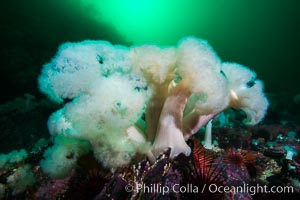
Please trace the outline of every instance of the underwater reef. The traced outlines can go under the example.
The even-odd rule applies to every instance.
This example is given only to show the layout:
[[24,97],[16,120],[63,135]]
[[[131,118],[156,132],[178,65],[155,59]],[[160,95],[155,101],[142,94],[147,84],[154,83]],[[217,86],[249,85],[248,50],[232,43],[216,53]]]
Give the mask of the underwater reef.
[[[28,94],[0,106],[0,114],[2,137],[17,137],[18,128],[12,135],[13,124],[18,123],[31,126],[23,135],[13,151],[0,154],[0,199],[231,199],[294,198],[298,196],[300,191],[300,156],[299,116],[291,117],[287,114],[282,115],[272,106],[273,99],[263,93],[263,81],[256,79],[256,73],[246,67],[236,63],[223,62],[207,41],[192,36],[180,40],[177,46],[160,46],[153,44],[142,44],[129,47],[113,45],[106,41],[88,41],[62,44],[51,61],[44,65],[38,79],[38,86],[41,92],[47,96],[40,99]],[[273,116],[266,116],[268,109]]]

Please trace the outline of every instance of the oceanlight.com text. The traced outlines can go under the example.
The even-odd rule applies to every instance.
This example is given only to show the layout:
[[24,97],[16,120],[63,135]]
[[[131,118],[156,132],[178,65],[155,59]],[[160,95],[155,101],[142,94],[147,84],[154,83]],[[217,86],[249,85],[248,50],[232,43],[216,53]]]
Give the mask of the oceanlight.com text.
[[286,194],[295,192],[293,186],[276,186],[268,187],[265,185],[252,185],[246,184],[239,186],[219,186],[215,184],[205,184],[201,187],[191,184],[183,185],[175,184],[171,187],[167,186],[164,186],[160,184],[148,184],[150,185],[142,184],[130,184],[125,186],[125,190],[128,192],[132,192],[155,193],[160,193],[163,195],[170,193],[203,193],[207,192],[214,193],[247,193],[253,195],[260,193],[278,193],[278,194],[282,193],[286,193]]

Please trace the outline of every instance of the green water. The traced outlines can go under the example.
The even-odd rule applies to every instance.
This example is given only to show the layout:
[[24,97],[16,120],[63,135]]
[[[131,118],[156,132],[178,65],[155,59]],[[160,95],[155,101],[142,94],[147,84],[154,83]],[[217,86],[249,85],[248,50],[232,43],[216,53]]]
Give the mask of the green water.
[[299,76],[300,32],[300,1],[293,0],[168,0],[45,0],[5,0],[0,7],[0,14],[1,24],[0,35],[2,47],[1,52],[2,65],[0,71],[1,85],[0,89],[4,92],[7,87],[15,88],[2,94],[2,100],[8,100],[26,93],[38,93],[36,86],[36,78],[40,71],[42,65],[50,60],[60,44],[67,41],[80,41],[86,39],[107,40],[113,43],[128,45],[143,43],[154,43],[162,45],[176,45],[180,38],[191,35],[208,40],[223,61],[231,61],[243,64],[257,72],[258,78],[264,80],[266,91],[276,93],[289,93],[293,95],[300,93],[300,85],[296,82]]

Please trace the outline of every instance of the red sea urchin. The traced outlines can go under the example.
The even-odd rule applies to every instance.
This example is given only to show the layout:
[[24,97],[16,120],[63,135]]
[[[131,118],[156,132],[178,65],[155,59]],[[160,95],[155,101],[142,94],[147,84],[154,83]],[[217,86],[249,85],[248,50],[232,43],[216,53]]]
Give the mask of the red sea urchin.
[[226,153],[225,162],[234,166],[238,168],[241,168],[245,166],[253,164],[255,160],[255,154],[252,153],[248,151],[242,150],[239,151],[234,148],[232,148],[226,151]]
[[222,199],[223,195],[222,193],[211,193],[208,188],[209,186],[213,184],[217,186],[221,186],[224,185],[224,181],[223,176],[224,178],[223,170],[220,161],[216,161],[213,153],[209,152],[196,140],[194,140],[193,155],[194,164],[195,172],[192,177],[192,184],[198,187],[199,191],[198,194],[191,194],[192,196],[197,195],[197,198],[202,199]]

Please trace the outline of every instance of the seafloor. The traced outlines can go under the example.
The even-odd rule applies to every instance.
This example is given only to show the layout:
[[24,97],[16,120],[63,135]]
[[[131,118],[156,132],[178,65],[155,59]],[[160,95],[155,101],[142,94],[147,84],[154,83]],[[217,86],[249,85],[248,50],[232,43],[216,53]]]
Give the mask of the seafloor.
[[[93,159],[92,154],[85,155],[79,159],[77,168],[73,170],[70,176],[62,179],[52,179],[44,174],[39,165],[44,151],[52,142],[47,129],[46,122],[50,114],[57,109],[57,105],[53,104],[43,97],[35,97],[29,94],[25,95],[7,103],[0,105],[0,137],[1,143],[0,152],[4,154],[14,150],[25,149],[28,153],[26,159],[0,169],[0,199],[213,199],[286,199],[299,197],[300,189],[300,135],[299,114],[295,111],[300,108],[296,101],[292,105],[285,105],[280,103],[281,95],[268,95],[271,105],[264,121],[258,125],[251,127],[244,126],[239,119],[244,117],[242,113],[230,111],[226,112],[227,119],[226,123],[214,122],[213,137],[216,146],[211,150],[204,149],[200,142],[203,138],[202,131],[187,142],[192,147],[192,154],[188,157],[182,155],[170,160],[167,152],[159,157],[155,163],[151,163],[142,156],[137,156],[128,167],[122,168],[114,172],[105,169]],[[35,178],[35,183],[25,189],[18,191],[7,181],[17,168],[29,165]],[[230,187],[231,191],[224,191],[224,187]],[[216,188],[222,188],[219,192]]]

